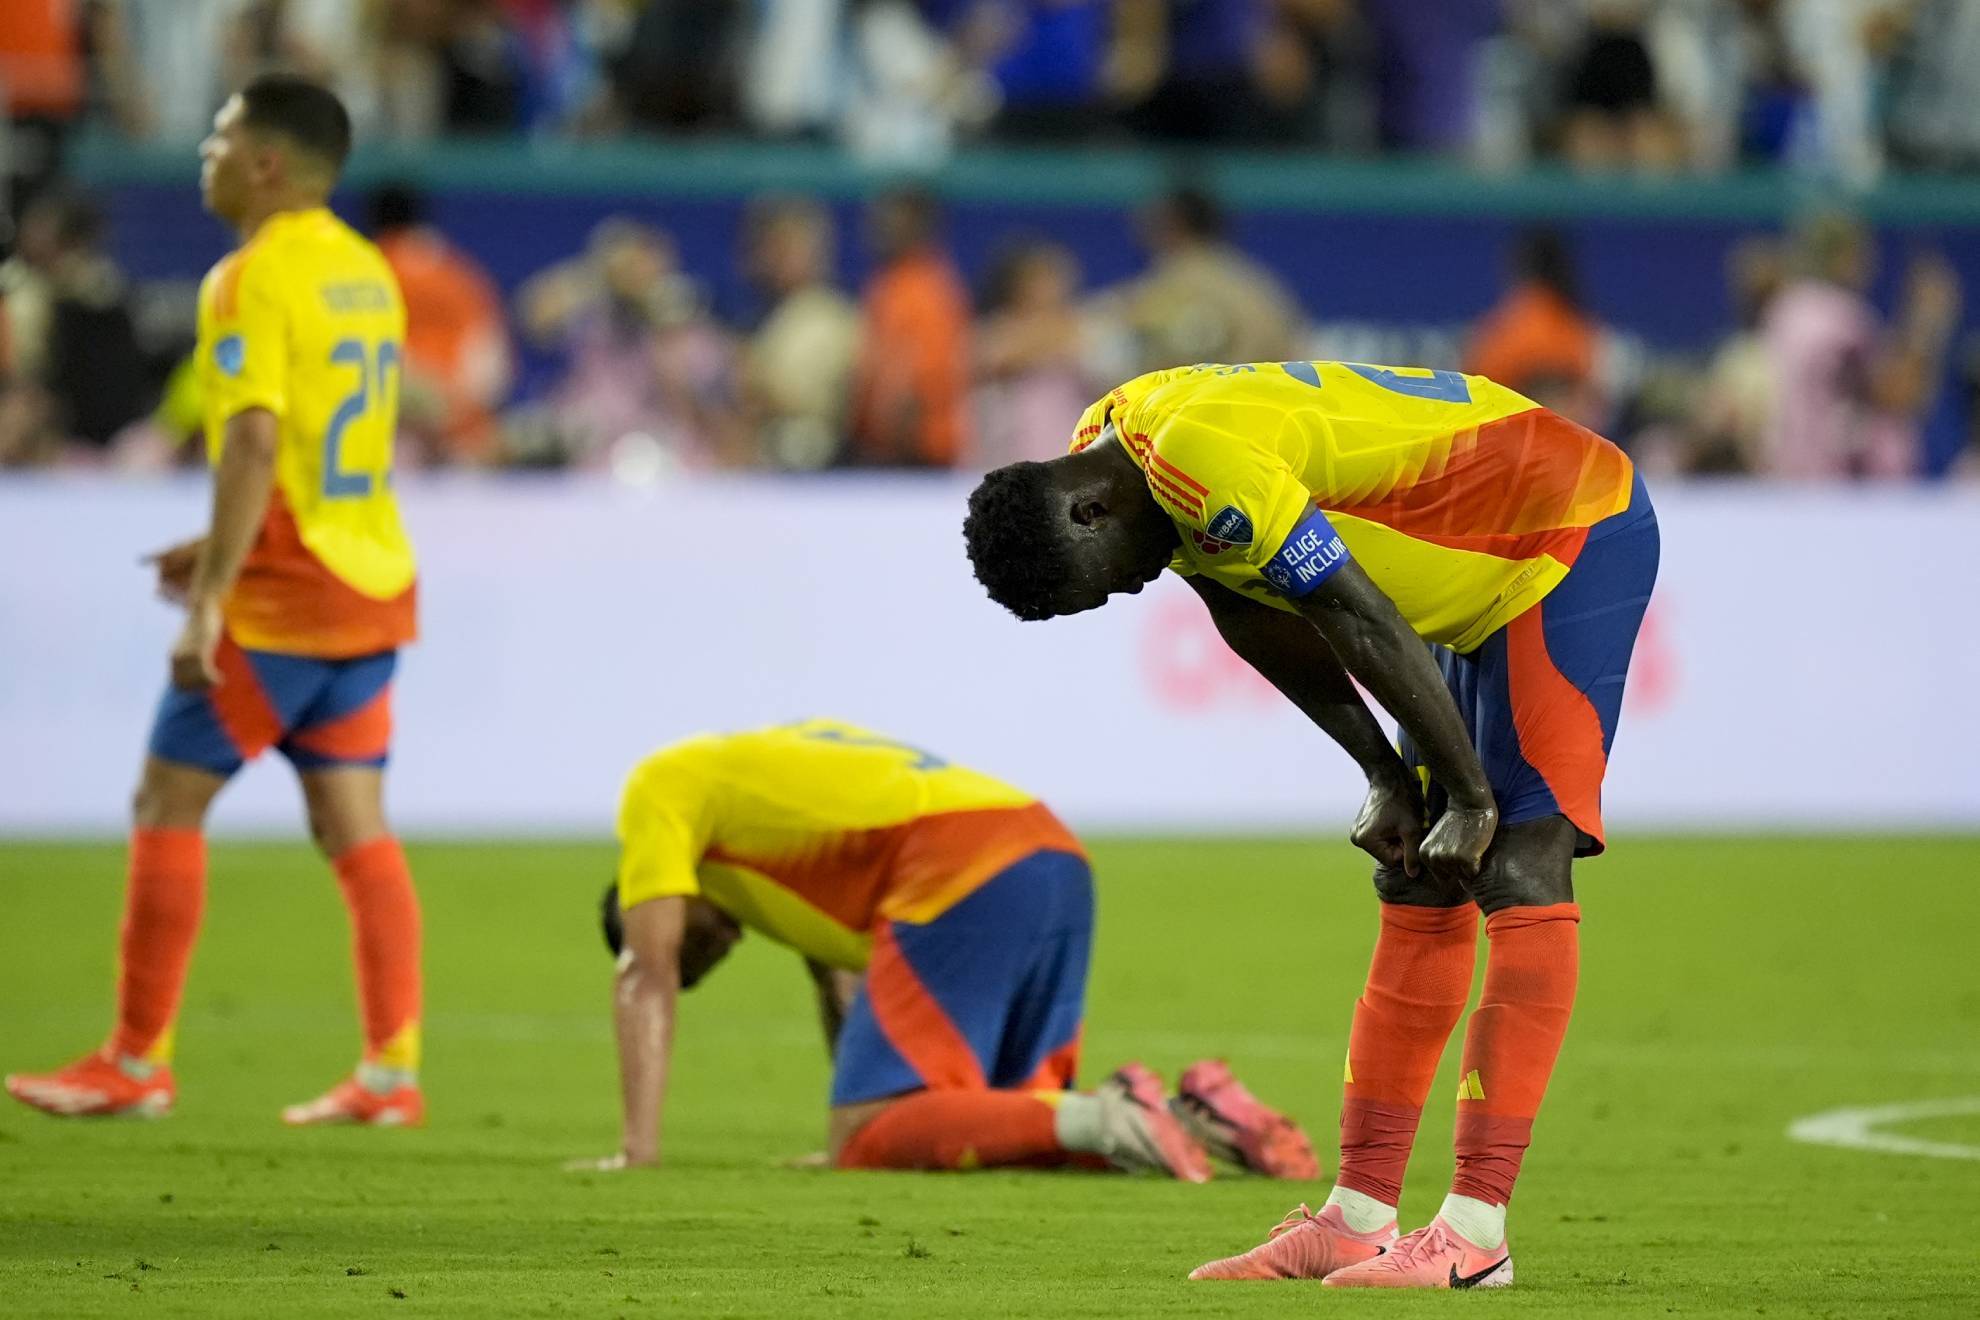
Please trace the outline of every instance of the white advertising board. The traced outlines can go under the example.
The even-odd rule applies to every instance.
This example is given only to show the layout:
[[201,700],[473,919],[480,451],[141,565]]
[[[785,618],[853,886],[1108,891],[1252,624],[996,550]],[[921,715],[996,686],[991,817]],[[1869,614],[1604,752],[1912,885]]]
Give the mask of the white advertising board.
[[[422,638],[400,667],[391,805],[407,833],[609,832],[620,777],[643,751],[688,732],[826,713],[870,724],[1026,785],[1083,828],[1342,831],[1360,795],[1352,765],[1220,643],[1192,592],[1173,580],[1091,615],[1022,625],[991,606],[971,578],[958,533],[967,481],[942,477],[733,478],[627,489],[583,478],[446,478],[406,479],[401,494],[422,558]],[[1639,647],[1605,798],[1616,828],[1980,828],[1980,521],[1980,491],[1682,486],[1656,489],[1664,542],[1661,582]],[[152,596],[139,556],[197,528],[205,513],[205,485],[55,476],[0,480],[0,834],[63,835],[120,831],[176,619]],[[252,766],[220,801],[217,831],[296,831],[299,811],[287,770],[274,756]]]

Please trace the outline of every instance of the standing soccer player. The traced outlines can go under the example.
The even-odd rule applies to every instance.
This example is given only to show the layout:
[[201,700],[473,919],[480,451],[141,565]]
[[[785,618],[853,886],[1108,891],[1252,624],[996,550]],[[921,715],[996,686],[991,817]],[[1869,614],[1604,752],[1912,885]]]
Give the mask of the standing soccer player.
[[[972,496],[965,534],[976,573],[993,598],[1027,620],[1091,609],[1174,568],[1200,593],[1225,641],[1356,759],[1370,786],[1350,838],[1375,857],[1381,925],[1365,991],[1355,1006],[1346,1071],[1338,1183],[1318,1216],[1300,1206],[1263,1246],[1196,1270],[1196,1278],[1323,1278],[1330,1286],[1469,1287],[1512,1283],[1505,1210],[1568,1023],[1579,971],[1572,860],[1603,850],[1600,792],[1632,648],[1655,577],[1659,543],[1654,511],[1629,459],[1611,443],[1483,377],[1330,361],[1188,366],[1144,375],[1113,390],[1082,416],[1069,456],[992,471]],[[1399,1238],[1395,1218],[1404,1171],[1438,1062],[1469,994],[1481,911],[1489,948],[1482,998],[1464,1038],[1453,1189],[1432,1224]],[[1400,746],[1393,749],[1351,680],[1358,680],[1401,724]]]
[[262,76],[225,104],[201,150],[204,203],[239,233],[240,246],[211,270],[200,290],[198,362],[214,488],[208,533],[157,555],[160,589],[188,611],[170,656],[171,684],[159,705],[135,802],[115,1029],[104,1048],[53,1074],[8,1076],[11,1095],[56,1115],[166,1114],[176,1098],[170,1066],[174,1021],[203,906],[206,864],[203,826],[210,803],[245,761],[275,746],[297,770],[314,839],[331,862],[351,914],[366,1049],[354,1075],[317,1100],[284,1110],[286,1123],[417,1124],[424,1115],[417,1079],[420,996],[418,907],[406,861],[383,816],[382,788],[391,730],[390,687],[398,649],[415,637],[415,563],[390,486],[405,309],[389,268],[374,247],[338,220],[325,206],[350,147],[350,118],[333,93],[297,77]]

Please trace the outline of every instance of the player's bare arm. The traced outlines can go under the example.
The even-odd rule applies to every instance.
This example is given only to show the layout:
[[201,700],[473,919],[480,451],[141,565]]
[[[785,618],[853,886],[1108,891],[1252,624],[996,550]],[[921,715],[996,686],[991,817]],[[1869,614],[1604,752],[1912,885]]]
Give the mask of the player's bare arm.
[[[222,607],[263,525],[275,480],[279,427],[276,415],[264,408],[248,408],[227,421],[224,448],[215,471],[210,529],[198,548],[186,587],[187,619],[171,651],[172,681],[180,688],[193,691],[215,685],[220,677],[213,658],[223,634]],[[166,577],[161,563],[161,586]]]
[[1193,576],[1187,580],[1205,604],[1224,641],[1353,758],[1369,784],[1368,794],[1350,832],[1350,840],[1380,862],[1416,874],[1419,845],[1425,831],[1423,803],[1415,781],[1332,649],[1309,622]]
[[598,1167],[636,1167],[658,1164],[660,1128],[681,984],[681,953],[686,924],[687,900],[670,896],[637,903],[623,913],[624,943],[614,990],[614,1018],[620,1068],[623,1111],[623,1128],[620,1154]]
[[1394,716],[1419,747],[1435,780],[1445,788],[1450,803],[1421,843],[1420,858],[1436,876],[1466,882],[1475,880],[1497,827],[1498,813],[1487,776],[1455,703],[1420,637],[1359,565],[1349,560],[1298,603],[1301,615],[1315,627],[1346,669]]

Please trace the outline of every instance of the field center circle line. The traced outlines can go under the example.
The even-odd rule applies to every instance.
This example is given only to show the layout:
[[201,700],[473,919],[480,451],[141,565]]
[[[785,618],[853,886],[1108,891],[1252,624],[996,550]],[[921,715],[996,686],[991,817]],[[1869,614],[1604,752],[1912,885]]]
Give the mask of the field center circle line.
[[1932,1158],[1980,1161],[1980,1145],[1926,1140],[1879,1131],[1885,1126],[1928,1119],[1980,1114],[1980,1095],[1867,1107],[1840,1108],[1794,1120],[1787,1129],[1788,1138],[1802,1143]]

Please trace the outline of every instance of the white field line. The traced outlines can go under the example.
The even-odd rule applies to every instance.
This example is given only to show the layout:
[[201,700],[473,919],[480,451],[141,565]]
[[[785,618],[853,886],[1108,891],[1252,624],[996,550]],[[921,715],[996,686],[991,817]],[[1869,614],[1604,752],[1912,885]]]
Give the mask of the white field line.
[[1980,1160],[1980,1145],[1922,1140],[1878,1130],[1886,1126],[1928,1119],[1980,1114],[1980,1096],[1912,1102],[1875,1107],[1838,1109],[1794,1120],[1786,1131],[1791,1140],[1820,1145],[1941,1159]]

